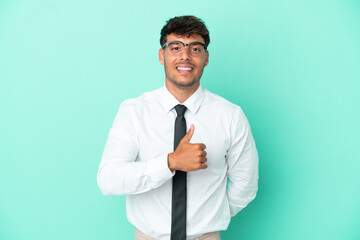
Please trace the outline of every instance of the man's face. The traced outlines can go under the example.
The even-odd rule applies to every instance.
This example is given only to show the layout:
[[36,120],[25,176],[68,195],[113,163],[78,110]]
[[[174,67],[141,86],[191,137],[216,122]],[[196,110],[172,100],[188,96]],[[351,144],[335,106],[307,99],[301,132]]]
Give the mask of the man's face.
[[[177,56],[174,55],[169,52],[167,47],[159,50],[159,60],[162,65],[164,65],[165,70],[166,80],[168,83],[173,85],[178,88],[187,89],[192,87],[198,85],[203,72],[204,68],[208,63],[209,55],[208,51],[204,52],[200,55],[195,57],[190,54],[189,46],[186,46],[181,54]],[[187,37],[171,34],[167,36],[167,42],[176,41],[180,41],[186,44],[193,42],[199,42],[204,43],[203,38],[199,35],[194,35]]]

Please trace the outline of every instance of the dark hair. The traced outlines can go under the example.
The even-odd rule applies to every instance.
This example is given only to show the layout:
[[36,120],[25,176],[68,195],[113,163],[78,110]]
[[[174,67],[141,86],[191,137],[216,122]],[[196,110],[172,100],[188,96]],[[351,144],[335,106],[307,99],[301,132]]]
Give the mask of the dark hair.
[[210,41],[209,31],[202,20],[194,16],[178,16],[180,17],[176,17],[169,19],[162,29],[161,32],[160,41],[161,47],[166,43],[166,39],[168,35],[172,34],[189,37],[192,35],[197,34],[201,36],[204,39],[205,43],[205,49],[209,45]]

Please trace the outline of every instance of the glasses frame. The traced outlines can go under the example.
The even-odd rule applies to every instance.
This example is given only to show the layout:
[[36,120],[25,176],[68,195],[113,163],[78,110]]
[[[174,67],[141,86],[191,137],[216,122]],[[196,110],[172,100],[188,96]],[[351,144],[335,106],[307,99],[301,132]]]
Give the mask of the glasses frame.
[[199,44],[203,46],[206,53],[207,49],[207,48],[205,44],[201,42],[191,42],[187,44],[184,43],[180,41],[177,40],[175,41],[168,42],[163,44],[162,48],[166,47],[164,46],[169,47],[169,44],[174,43],[178,43],[182,44],[184,48],[187,46],[189,47],[191,44]]

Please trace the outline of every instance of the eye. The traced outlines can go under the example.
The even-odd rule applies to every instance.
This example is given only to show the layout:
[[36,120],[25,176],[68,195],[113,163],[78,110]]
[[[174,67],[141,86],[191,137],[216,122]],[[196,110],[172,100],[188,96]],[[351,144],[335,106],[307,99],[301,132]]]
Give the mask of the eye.
[[175,52],[180,50],[180,46],[181,47],[179,43],[173,43],[169,45],[169,48],[170,50]]
[[198,43],[194,43],[196,42],[192,43],[191,44],[191,52],[197,55],[202,53],[204,49],[202,45]]

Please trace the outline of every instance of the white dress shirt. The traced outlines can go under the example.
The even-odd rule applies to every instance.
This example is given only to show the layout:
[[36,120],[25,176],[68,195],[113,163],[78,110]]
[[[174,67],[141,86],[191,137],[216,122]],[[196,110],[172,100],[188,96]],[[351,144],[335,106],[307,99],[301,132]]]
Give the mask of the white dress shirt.
[[[169,170],[167,159],[168,154],[174,151],[174,127],[176,115],[175,106],[179,103],[173,95],[164,86],[156,90],[142,94],[139,98],[125,100],[120,106],[107,140],[100,165],[97,177],[99,187],[104,195],[121,195],[126,194],[126,209],[128,221],[145,234],[160,240],[170,239],[171,223],[172,178],[175,173]],[[193,238],[206,233],[227,229],[231,218],[255,198],[258,187],[258,154],[248,121],[240,107],[211,92],[199,86],[196,92],[182,104],[187,107],[185,114],[188,131],[192,123],[196,127],[190,143],[204,143],[206,147],[208,168],[187,173],[187,239]]]

